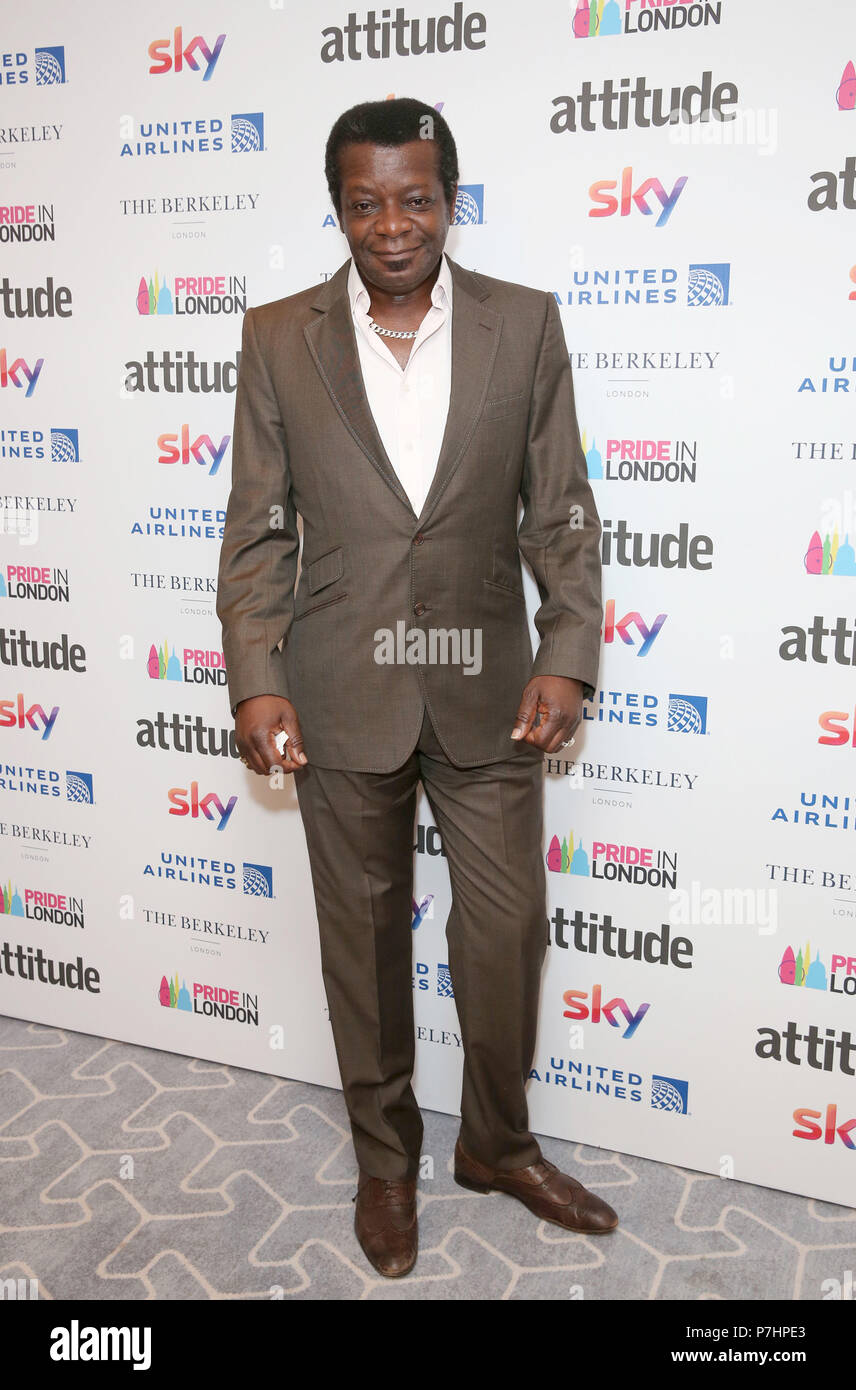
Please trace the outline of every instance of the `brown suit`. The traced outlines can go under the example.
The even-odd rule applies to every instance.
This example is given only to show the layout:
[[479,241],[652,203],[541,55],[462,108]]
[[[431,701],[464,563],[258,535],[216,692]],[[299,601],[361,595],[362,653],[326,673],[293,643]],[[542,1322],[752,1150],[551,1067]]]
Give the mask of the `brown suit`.
[[[233,478],[219,568],[218,600],[232,709],[244,698],[263,693],[284,694],[298,709],[308,759],[315,765],[354,771],[391,771],[415,747],[426,705],[443,750],[460,766],[474,766],[515,755],[509,735],[526,681],[534,674],[563,675],[595,686],[601,625],[599,526],[577,428],[571,371],[557,307],[553,295],[464,270],[449,258],[453,276],[452,388],[447,425],[435,476],[418,519],[382,446],[363,387],[347,293],[348,261],[323,285],[246,312],[233,439]],[[483,669],[475,676],[458,663],[379,665],[375,633],[404,621],[408,628],[481,631]],[[533,664],[518,552],[531,566],[543,600],[535,619],[541,641]],[[297,512],[304,521],[302,568],[295,596],[298,549]],[[582,508],[583,526],[569,525],[571,507]],[[526,508],[518,533],[518,495]]]
[[[414,1061],[411,918],[413,825],[420,780],[442,836],[453,893],[445,937],[464,1050],[461,1140],[470,1155],[498,1168],[526,1167],[541,1155],[528,1126],[525,1087],[535,1042],[540,973],[546,947],[542,753],[509,737],[526,682],[537,673],[572,677],[595,687],[601,624],[599,526],[576,421],[571,370],[554,296],[463,269],[449,258],[453,277],[451,400],[438,466],[420,516],[416,517],[381,442],[364,390],[347,290],[348,261],[326,284],[246,312],[233,441],[233,481],[220,560],[218,598],[232,709],[244,698],[267,693],[285,695],[296,707],[310,764],[294,773],[312,871],[330,1016],[359,1166],[375,1178],[413,1178],[418,1170],[423,1124],[410,1082]],[[378,662],[378,631],[394,632],[480,632],[482,670],[468,674],[464,661]],[[519,552],[534,572],[542,601],[535,620],[541,641],[533,663]],[[299,514],[303,521],[303,563],[295,595]]]

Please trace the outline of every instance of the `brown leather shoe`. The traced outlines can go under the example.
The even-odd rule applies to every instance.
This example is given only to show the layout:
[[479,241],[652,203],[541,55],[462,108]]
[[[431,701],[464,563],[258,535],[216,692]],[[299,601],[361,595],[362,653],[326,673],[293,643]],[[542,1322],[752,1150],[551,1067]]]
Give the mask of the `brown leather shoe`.
[[530,1166],[514,1170],[495,1170],[472,1158],[457,1140],[454,1159],[454,1177],[458,1185],[483,1194],[495,1189],[517,1198],[540,1218],[557,1224],[569,1230],[589,1234],[603,1234],[618,1226],[618,1215],[607,1203],[589,1191],[575,1179],[561,1172],[555,1165],[543,1158]]
[[360,1170],[355,1212],[355,1234],[368,1260],[379,1273],[387,1277],[400,1277],[407,1274],[416,1262],[418,1246],[418,1231],[416,1209],[416,1180],[385,1180],[367,1175]]

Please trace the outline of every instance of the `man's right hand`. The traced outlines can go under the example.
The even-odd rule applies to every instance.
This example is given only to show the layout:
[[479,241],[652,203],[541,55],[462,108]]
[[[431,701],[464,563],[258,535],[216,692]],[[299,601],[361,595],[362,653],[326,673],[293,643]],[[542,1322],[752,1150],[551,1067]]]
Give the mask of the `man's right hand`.
[[[236,708],[235,731],[239,755],[245,758],[251,770],[265,777],[269,776],[272,768],[277,767],[289,773],[309,762],[303,750],[303,742],[297,712],[289,700],[277,695],[262,695],[241,700]],[[275,736],[282,729],[289,736],[282,755],[276,749]]]

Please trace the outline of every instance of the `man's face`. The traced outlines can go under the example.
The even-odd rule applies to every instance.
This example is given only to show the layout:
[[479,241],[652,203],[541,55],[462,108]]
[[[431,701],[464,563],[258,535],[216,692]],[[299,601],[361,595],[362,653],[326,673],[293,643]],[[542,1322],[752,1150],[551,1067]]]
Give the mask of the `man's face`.
[[387,147],[365,143],[349,144],[340,149],[341,205],[340,225],[347,239],[355,264],[365,282],[393,295],[405,294],[418,287],[437,266],[450,226],[450,213],[438,173],[437,145],[431,140],[417,140],[398,146]]

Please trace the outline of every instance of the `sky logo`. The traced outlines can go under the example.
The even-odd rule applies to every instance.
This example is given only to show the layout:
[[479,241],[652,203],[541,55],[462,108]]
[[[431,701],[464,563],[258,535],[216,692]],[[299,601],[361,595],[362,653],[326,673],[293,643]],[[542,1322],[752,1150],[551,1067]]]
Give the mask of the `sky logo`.
[[28,399],[33,393],[37,384],[44,362],[43,358],[37,359],[32,367],[28,366],[27,362],[20,357],[9,363],[6,348],[0,348],[0,388],[4,388],[10,385],[17,388],[22,389],[26,386],[25,395]]
[[66,83],[66,74],[64,45],[55,47],[43,47],[35,49],[35,69],[37,86],[50,85],[61,85]]
[[433,900],[434,894],[427,894],[418,905],[412,898],[412,929],[416,931],[428,913]]
[[452,222],[452,226],[479,225],[483,224],[484,184],[477,185],[459,185],[456,198]]
[[669,697],[667,719],[667,731],[679,733],[707,734],[707,712],[708,698],[704,697],[670,693]]
[[80,462],[78,429],[52,427],[50,432],[51,440],[51,462]]
[[174,29],[173,40],[166,38],[153,41],[148,47],[148,57],[159,60],[148,69],[151,75],[161,75],[170,71],[181,72],[185,65],[196,73],[201,69],[197,59],[197,53],[201,55],[206,63],[202,81],[209,81],[220,54],[226,35],[222,34],[218,36],[212,50],[201,36],[197,35],[185,45],[181,25]]
[[688,278],[687,303],[689,307],[723,307],[729,304],[730,273],[730,263],[710,263],[708,264],[690,264]]
[[262,112],[253,113],[233,114],[231,118],[231,152],[239,154],[250,152],[258,152],[264,150],[264,118]]
[[651,1104],[653,1109],[684,1115],[688,1113],[688,1081],[652,1074],[651,1083]]

